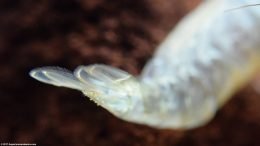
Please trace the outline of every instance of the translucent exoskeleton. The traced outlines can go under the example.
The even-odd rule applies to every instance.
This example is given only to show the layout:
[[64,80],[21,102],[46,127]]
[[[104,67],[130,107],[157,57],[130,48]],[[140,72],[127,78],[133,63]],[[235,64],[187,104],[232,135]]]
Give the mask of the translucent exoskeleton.
[[34,78],[40,81],[57,86],[67,87],[81,91],[92,100],[106,109],[119,118],[136,123],[145,124],[157,128],[187,129],[200,126],[208,122],[213,117],[216,112],[230,97],[234,92],[250,80],[260,67],[260,7],[248,7],[233,11],[226,12],[226,10],[245,5],[260,3],[260,0],[209,0],[203,2],[199,7],[183,19],[158,48],[153,58],[148,62],[140,76],[135,77],[124,71],[110,66],[95,64],[96,65],[80,66],[73,72],[57,67],[47,67],[37,68],[31,71],[30,75]]

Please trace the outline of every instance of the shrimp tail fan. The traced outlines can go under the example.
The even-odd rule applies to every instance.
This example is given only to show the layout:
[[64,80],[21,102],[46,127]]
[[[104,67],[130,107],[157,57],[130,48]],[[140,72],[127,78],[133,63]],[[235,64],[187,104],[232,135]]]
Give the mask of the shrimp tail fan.
[[78,90],[82,90],[82,83],[74,76],[72,72],[66,69],[58,67],[41,67],[43,68],[38,68],[34,69],[30,72],[30,76],[42,82],[56,86],[70,88]]

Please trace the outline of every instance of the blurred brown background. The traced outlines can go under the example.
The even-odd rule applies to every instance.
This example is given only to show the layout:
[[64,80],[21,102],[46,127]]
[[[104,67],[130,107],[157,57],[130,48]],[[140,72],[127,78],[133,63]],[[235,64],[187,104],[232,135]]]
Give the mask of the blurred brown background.
[[60,66],[72,69],[82,64],[102,63],[119,67],[133,74],[137,75],[153,53],[155,48],[163,39],[174,25],[188,12],[197,6],[201,0],[76,0],[0,0],[0,143],[35,143],[39,145],[49,146],[53,145],[58,146],[84,146],[88,145],[95,146],[114,146],[118,145],[125,146],[210,146],[218,145],[223,146],[231,145],[236,146],[242,145],[255,146],[260,145],[260,95],[249,85],[235,95],[233,99],[221,109],[210,123],[200,128],[187,131],[165,130],[157,130],[145,126],[128,123],[116,118],[90,101],[79,92],[63,88],[59,88],[41,83],[29,77],[28,73],[31,68],[50,65]]

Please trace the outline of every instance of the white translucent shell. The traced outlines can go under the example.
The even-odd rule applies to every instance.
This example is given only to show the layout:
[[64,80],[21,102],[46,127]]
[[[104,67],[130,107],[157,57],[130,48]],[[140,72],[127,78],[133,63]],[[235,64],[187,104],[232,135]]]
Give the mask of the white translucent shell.
[[56,86],[66,87],[78,90],[82,92],[92,100],[103,107],[115,114],[123,113],[127,112],[131,104],[129,96],[136,87],[132,87],[132,76],[126,72],[116,68],[104,65],[90,65],[88,66],[81,66],[77,67],[73,73],[65,69],[58,67],[45,67],[33,69],[30,73],[32,77],[42,82]]
[[100,88],[105,87],[110,84],[115,84],[120,82],[126,80],[132,76],[128,74],[128,73],[110,66],[102,65],[93,65],[89,66],[81,66],[77,67],[75,71],[73,73],[70,71],[66,69],[58,67],[43,67],[34,69],[30,72],[30,76],[42,82],[56,86],[60,86],[79,90],[86,90],[86,88]]

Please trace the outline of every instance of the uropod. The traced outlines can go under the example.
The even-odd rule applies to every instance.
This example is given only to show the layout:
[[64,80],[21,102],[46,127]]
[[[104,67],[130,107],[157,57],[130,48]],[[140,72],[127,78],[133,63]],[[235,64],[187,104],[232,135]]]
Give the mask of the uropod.
[[182,129],[188,129],[197,127],[203,125],[213,118],[216,112],[231,96],[235,92],[250,80],[260,68],[260,8],[254,7],[249,7],[233,11],[226,12],[226,10],[244,5],[260,3],[260,0],[210,0],[204,2],[197,8],[187,16],[173,29],[165,40],[161,43],[153,56],[144,68],[140,76],[136,77],[122,70],[110,66],[99,64],[84,66],[79,66],[73,73],[67,70],[59,67],[44,67],[33,69],[29,74],[34,78],[42,82],[58,86],[66,87],[78,90],[95,102],[119,118],[136,123],[148,125],[155,128]]

